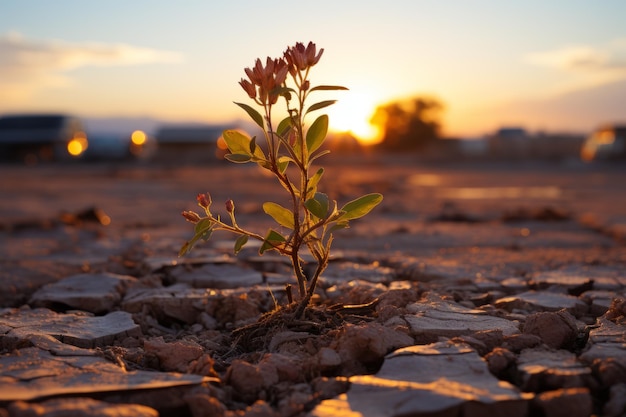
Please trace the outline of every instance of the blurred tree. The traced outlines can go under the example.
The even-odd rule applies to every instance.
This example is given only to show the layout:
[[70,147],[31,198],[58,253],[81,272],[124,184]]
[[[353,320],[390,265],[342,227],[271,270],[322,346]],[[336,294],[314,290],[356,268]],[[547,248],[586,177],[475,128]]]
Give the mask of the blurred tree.
[[440,116],[443,109],[443,104],[434,98],[418,97],[412,99],[392,102],[377,108],[370,122],[378,126],[383,134],[383,139],[379,146],[381,149],[398,151],[409,150],[422,150],[435,142],[440,136]]

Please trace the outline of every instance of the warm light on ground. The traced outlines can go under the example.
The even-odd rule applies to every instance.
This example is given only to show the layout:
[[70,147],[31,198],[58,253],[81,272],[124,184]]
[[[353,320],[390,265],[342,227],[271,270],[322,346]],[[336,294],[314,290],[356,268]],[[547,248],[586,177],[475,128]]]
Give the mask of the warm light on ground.
[[348,133],[355,137],[364,145],[372,145],[378,143],[382,140],[382,135],[380,129],[369,122],[378,104],[376,99],[370,95],[351,92],[343,97],[329,109],[330,125],[330,129],[336,132],[343,133]]

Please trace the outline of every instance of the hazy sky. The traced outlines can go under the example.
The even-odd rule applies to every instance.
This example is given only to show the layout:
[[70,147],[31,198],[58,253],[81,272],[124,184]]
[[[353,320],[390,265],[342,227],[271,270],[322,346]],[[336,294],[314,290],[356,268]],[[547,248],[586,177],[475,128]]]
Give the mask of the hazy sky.
[[280,56],[286,47],[298,41],[313,41],[326,52],[312,73],[313,84],[343,84],[351,90],[334,94],[340,101],[330,116],[334,126],[360,128],[376,104],[402,97],[431,94],[446,105],[444,128],[446,134],[470,136],[484,134],[502,125],[521,125],[530,129],[567,130],[592,129],[596,124],[626,119],[626,0],[581,1],[511,0],[418,0],[212,1],[110,0],[106,1],[32,0],[4,0],[0,2],[0,113],[20,111],[68,111],[84,117],[146,116],[175,121],[225,122],[245,117],[232,102],[248,100],[237,83],[257,57]]

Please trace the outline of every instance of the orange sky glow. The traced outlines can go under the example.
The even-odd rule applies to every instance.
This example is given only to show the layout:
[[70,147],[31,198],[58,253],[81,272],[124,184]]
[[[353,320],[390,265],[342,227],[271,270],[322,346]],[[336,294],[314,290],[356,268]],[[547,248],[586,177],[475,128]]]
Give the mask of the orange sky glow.
[[[237,83],[257,57],[277,57],[293,43],[313,41],[326,52],[311,73],[311,84],[343,85],[350,89],[331,94],[338,102],[327,110],[333,131],[348,132],[366,142],[376,142],[382,133],[368,122],[378,105],[417,96],[434,97],[444,105],[441,122],[444,136],[475,138],[489,133],[502,126],[522,126],[530,130],[586,132],[605,122],[626,121],[626,34],[621,17],[626,16],[626,2],[611,0],[593,4],[580,0],[550,5],[538,0],[505,2],[486,0],[470,3],[459,0],[437,2],[396,0],[383,4],[349,0],[345,2],[319,0],[314,6],[269,0],[267,5],[249,1],[242,5],[190,1],[178,4],[159,0],[133,3],[113,0],[105,4],[34,0],[26,2],[3,2],[0,7],[0,113],[45,111],[68,112],[84,118],[148,118],[166,123],[189,122],[220,124],[234,123],[247,117],[233,102],[248,99]],[[270,10],[284,14],[279,24]]]

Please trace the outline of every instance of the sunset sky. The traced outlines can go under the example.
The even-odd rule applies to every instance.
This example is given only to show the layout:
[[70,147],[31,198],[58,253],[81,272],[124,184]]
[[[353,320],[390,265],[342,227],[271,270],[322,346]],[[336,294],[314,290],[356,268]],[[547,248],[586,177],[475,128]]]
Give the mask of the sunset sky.
[[362,132],[376,105],[396,99],[424,95],[435,97],[445,104],[443,124],[445,135],[469,137],[480,136],[502,126],[522,126],[532,130],[563,131],[587,131],[602,123],[626,120],[626,1],[465,0],[309,1],[218,1],[192,0],[177,2],[157,0],[131,1],[8,0],[0,2],[0,113],[27,111],[65,111],[84,117],[151,117],[169,122],[190,121],[224,124],[246,116],[231,102],[248,100],[237,83],[257,57],[279,57],[288,45],[312,40],[326,51],[312,74],[313,84],[339,84],[351,90],[333,94],[340,102],[328,111],[334,128]]

